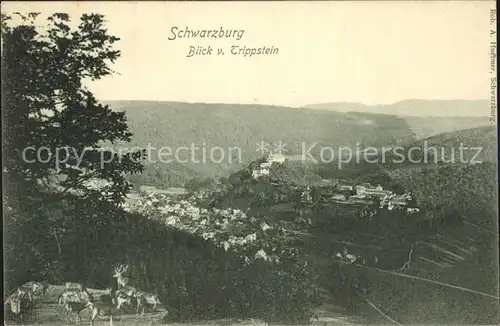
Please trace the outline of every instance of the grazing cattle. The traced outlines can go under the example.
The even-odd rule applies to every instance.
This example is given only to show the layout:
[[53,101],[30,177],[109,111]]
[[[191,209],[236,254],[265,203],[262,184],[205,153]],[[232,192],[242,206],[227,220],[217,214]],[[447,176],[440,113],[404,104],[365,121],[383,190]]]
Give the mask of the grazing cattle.
[[98,315],[105,315],[109,316],[110,324],[111,326],[113,323],[113,317],[116,313],[116,306],[117,304],[115,299],[114,294],[110,288],[107,288],[105,294],[100,295],[98,301],[90,300],[89,307],[91,311],[91,325],[93,325],[95,320]]
[[27,291],[31,294],[37,294],[46,295],[49,285],[47,281],[40,282],[36,281],[29,281],[21,286],[21,288]]
[[64,306],[66,313],[67,320],[71,319],[69,315],[73,311],[76,315],[76,322],[80,321],[80,312],[85,309],[91,307],[92,297],[88,291],[84,287],[82,290],[74,289],[70,289],[66,288],[60,295],[58,300],[59,304]]
[[140,291],[139,291],[134,294],[136,301],[137,314],[139,314],[139,311],[142,310],[141,314],[144,314],[146,310],[148,310],[152,312],[155,311],[156,307],[158,304],[162,304],[157,294],[147,293]]
[[126,294],[122,292],[118,292],[115,298],[117,306],[117,310],[121,310],[123,306],[131,306],[132,304],[133,297],[129,296]]
[[25,291],[26,291],[28,295],[32,305],[34,305],[35,301],[34,297],[42,296],[47,294],[46,293],[48,288],[48,282],[44,281],[45,282],[29,281],[21,286],[20,288]]
[[83,291],[84,287],[81,283],[70,282],[66,282],[65,284],[65,288],[68,289],[72,289],[80,291]]
[[19,288],[15,292],[8,297],[4,305],[8,308],[8,311],[14,315],[22,324],[24,317],[25,313],[29,312],[32,308],[32,298],[31,294],[27,291]]

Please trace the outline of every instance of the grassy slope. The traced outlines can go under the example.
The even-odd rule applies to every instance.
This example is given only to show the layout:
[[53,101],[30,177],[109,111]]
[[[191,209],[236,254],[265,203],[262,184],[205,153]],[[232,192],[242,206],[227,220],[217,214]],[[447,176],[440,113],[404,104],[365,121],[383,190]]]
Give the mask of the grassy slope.
[[[483,164],[450,164],[440,165],[432,163],[424,164],[358,164],[347,170],[338,170],[333,174],[338,177],[365,176],[370,174],[377,179],[401,184],[407,189],[411,189],[423,205],[429,203],[442,204],[449,208],[455,208],[467,222],[441,228],[439,236],[419,234],[417,229],[415,236],[424,236],[424,241],[416,247],[410,269],[402,273],[459,286],[493,295],[498,297],[498,233],[496,139],[496,128],[489,126],[447,133],[427,138],[428,145],[447,148],[456,147],[462,142],[471,147],[482,146],[484,150],[476,160],[484,160]],[[418,280],[408,279],[368,269],[365,273],[375,287],[368,298],[387,314],[401,323],[432,324],[496,324],[498,320],[498,300]],[[333,234],[328,235],[328,242],[340,251],[345,245],[338,244],[338,240],[349,241],[355,245],[349,246],[349,250],[360,255],[371,254],[378,251],[373,246],[391,246],[387,238],[399,234],[402,247],[392,245],[394,259],[398,260],[396,249],[408,250],[408,244],[397,230],[385,232],[367,225],[354,230],[352,235],[341,234],[337,240]],[[366,305],[363,310],[370,323],[388,323],[372,308]],[[377,235],[379,240],[362,236],[360,233]],[[423,146],[422,141],[413,142],[412,146]],[[383,253],[378,250],[379,257],[383,257]]]
[[[460,286],[498,296],[498,233],[498,219],[497,200],[496,127],[483,127],[447,133],[426,139],[429,145],[448,148],[455,147],[461,142],[471,146],[483,146],[482,154],[476,159],[486,161],[478,165],[458,164],[413,166],[409,165],[398,168],[393,165],[386,171],[392,179],[400,183],[407,189],[412,189],[423,204],[431,201],[440,202],[459,211],[465,220],[477,224],[479,228],[471,224],[461,224],[442,228],[439,236],[426,240],[429,244],[439,246],[442,250],[430,247],[424,244],[420,245],[408,274]],[[373,271],[370,275],[378,288],[372,295],[373,302],[381,302],[385,311],[402,323],[451,324],[494,324],[498,322],[498,301],[462,291],[425,283],[421,281],[405,279]],[[422,140],[412,145],[422,146]],[[447,250],[456,256],[444,253],[443,249]],[[429,262],[438,262],[441,266]],[[457,259],[458,255],[464,259]]]
[[[408,279],[375,271],[369,271],[368,275],[375,287],[370,297],[371,301],[378,302],[385,312],[401,323],[424,324],[496,324],[498,320],[498,300],[461,290],[428,283],[421,280]],[[445,254],[439,250],[432,250],[424,243],[418,245],[410,268],[402,273],[466,288],[492,295],[498,296],[498,261],[496,248],[498,237],[495,241],[495,236],[467,226],[462,226],[455,228],[443,229],[440,236],[429,239],[425,242],[436,245],[463,259],[455,258]],[[440,267],[422,260],[422,256],[445,265]],[[455,243],[450,245],[450,241]]]

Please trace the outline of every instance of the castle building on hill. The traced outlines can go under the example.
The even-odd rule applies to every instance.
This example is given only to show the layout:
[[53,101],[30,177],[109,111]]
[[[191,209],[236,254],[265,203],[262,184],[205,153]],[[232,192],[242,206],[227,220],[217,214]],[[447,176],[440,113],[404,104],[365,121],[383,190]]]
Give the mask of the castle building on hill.
[[270,171],[270,167],[271,167],[273,163],[283,164],[286,160],[286,156],[279,154],[270,154],[265,160],[265,161],[260,164],[258,169],[254,169],[252,172],[252,177],[255,179],[265,175],[269,175]]

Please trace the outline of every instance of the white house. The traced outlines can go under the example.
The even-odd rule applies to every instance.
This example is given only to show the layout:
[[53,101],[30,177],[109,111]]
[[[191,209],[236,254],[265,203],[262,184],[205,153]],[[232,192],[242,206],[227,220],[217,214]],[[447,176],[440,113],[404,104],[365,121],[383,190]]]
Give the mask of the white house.
[[265,168],[269,168],[271,167],[271,163],[267,162],[264,162],[260,164],[260,168],[262,169]]
[[256,179],[264,175],[269,175],[269,169],[267,168],[262,168],[259,170],[253,170],[252,172],[252,176],[255,180]]
[[252,173],[252,178],[257,179],[260,175],[260,171],[258,170],[253,170]]
[[340,191],[352,191],[353,189],[353,187],[349,185],[340,185],[339,188]]
[[355,187],[356,193],[358,196],[379,196],[381,199],[386,198],[392,194],[392,192],[391,191],[383,190],[383,189],[379,184],[377,187],[373,188],[368,188],[364,186],[357,186]]
[[280,154],[269,154],[269,155],[267,158],[267,162],[269,162],[271,164],[275,162],[278,163],[282,164],[283,163],[286,161],[286,157],[284,155]]
[[360,257],[359,256],[355,256],[346,252],[346,250],[345,249],[343,253],[338,252],[336,255],[336,257],[343,261],[347,261],[351,263],[353,263],[357,261]]
[[286,158],[284,155],[278,154],[270,154],[266,159],[266,161],[261,163],[260,164],[258,169],[252,171],[252,176],[255,180],[261,176],[270,174],[270,168],[274,162],[275,163],[281,164],[285,162]]

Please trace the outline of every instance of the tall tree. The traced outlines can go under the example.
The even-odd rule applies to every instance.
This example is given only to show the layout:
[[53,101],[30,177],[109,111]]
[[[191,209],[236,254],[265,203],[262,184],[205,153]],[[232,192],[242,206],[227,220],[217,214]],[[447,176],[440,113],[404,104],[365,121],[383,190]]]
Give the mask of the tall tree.
[[16,13],[10,16],[2,14],[1,21],[2,61],[2,115],[4,199],[6,206],[4,221],[6,242],[5,258],[7,286],[13,286],[33,277],[51,277],[54,281],[58,276],[81,274],[84,267],[92,269],[98,252],[92,245],[100,242],[99,235],[123,215],[118,207],[130,188],[125,175],[142,172],[144,151],[121,153],[108,149],[109,145],[130,141],[131,136],[124,112],[116,112],[98,102],[90,90],[85,85],[86,80],[96,80],[114,73],[109,67],[121,54],[114,47],[119,38],[108,34],[103,16],[98,14],[84,14],[76,24],[72,23],[68,14],[56,13],[43,20],[37,12],[24,15]]
[[[109,67],[121,54],[113,47],[119,38],[108,34],[103,16],[98,14],[83,14],[76,27],[72,27],[69,15],[65,13],[55,13],[39,24],[39,13],[22,14],[16,13],[10,16],[2,14],[2,124],[4,151],[3,174],[9,185],[6,195],[24,192],[32,185],[45,186],[52,192],[77,195],[86,198],[93,198],[117,204],[121,203],[130,187],[124,175],[141,172],[143,168],[141,161],[144,151],[122,153],[110,150],[105,146],[122,142],[129,142],[131,137],[124,112],[116,112],[98,102],[94,96],[84,84],[85,80],[97,80],[114,73]],[[105,181],[103,187],[95,187],[91,181]],[[20,23],[13,24],[14,19],[20,19]]]

